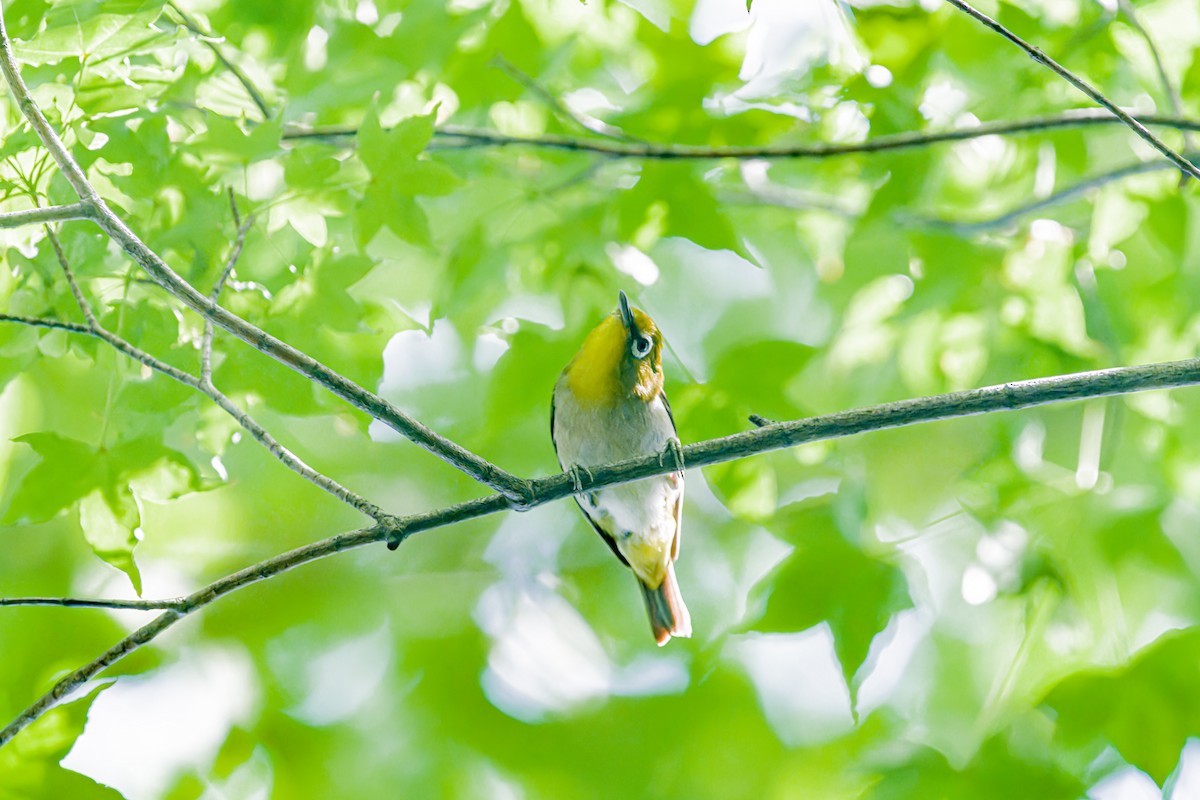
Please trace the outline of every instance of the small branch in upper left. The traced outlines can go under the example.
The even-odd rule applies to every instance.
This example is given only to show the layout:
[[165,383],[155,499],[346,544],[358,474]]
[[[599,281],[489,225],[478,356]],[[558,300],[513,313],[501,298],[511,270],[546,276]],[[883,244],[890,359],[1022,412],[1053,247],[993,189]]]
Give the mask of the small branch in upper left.
[[47,226],[47,234],[57,258],[86,323],[80,324],[49,318],[41,318],[7,314],[0,314],[0,322],[9,322],[38,327],[58,329],[90,336],[97,338],[147,367],[200,392],[237,421],[240,426],[282,463],[305,479],[373,519],[378,520],[386,517],[385,512],[373,503],[311,467],[276,440],[254,419],[211,383],[158,359],[98,324],[90,304],[84,296],[54,232]]
[[73,204],[45,207],[19,211],[0,213],[0,229],[9,229],[29,225],[44,224],[62,221],[94,219],[94,210],[91,204],[82,201]]

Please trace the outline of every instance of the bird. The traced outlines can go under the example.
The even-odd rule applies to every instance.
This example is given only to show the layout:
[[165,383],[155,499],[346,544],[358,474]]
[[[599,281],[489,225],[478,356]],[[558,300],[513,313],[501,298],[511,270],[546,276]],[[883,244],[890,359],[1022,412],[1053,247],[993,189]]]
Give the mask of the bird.
[[[664,375],[662,367],[663,335],[653,320],[640,309],[630,307],[625,291],[619,292],[618,307],[588,334],[577,353],[563,370],[554,387],[551,414],[551,435],[560,467],[571,476],[577,502],[586,519],[617,556],[634,573],[644,599],[655,641],[662,647],[673,637],[691,637],[691,620],[676,579],[673,562],[679,556],[684,488],[683,460],[674,419],[664,391]],[[675,472],[579,494],[587,468],[656,453],[665,467],[667,456],[674,456]]]

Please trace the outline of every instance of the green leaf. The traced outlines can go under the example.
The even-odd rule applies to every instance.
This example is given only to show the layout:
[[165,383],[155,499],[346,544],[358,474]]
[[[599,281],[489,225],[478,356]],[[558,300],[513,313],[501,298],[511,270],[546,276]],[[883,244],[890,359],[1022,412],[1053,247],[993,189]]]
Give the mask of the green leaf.
[[384,174],[392,166],[398,164],[411,164],[423,152],[433,136],[436,117],[436,109],[424,115],[416,115],[405,118],[392,128],[385,130],[381,125],[376,111],[374,106],[367,111],[357,133],[357,154],[373,175]]
[[140,592],[140,577],[132,552],[139,541],[140,509],[130,487],[132,483],[144,484],[156,498],[168,499],[202,488],[198,472],[182,454],[165,447],[153,436],[127,441],[107,450],[97,451],[86,444],[49,433],[31,433],[14,440],[31,446],[42,459],[17,486],[3,518],[5,522],[21,521],[42,522],[79,503],[81,525],[86,541],[99,558],[128,574],[136,591]]
[[451,193],[462,184],[462,180],[446,166],[438,162],[421,160],[398,166],[394,173],[393,180],[396,190],[409,195],[445,195]]
[[376,107],[372,105],[367,111],[358,127],[356,135],[356,152],[358,157],[371,172],[379,171],[385,168],[392,155],[390,149],[389,133],[383,129],[379,120]]
[[84,498],[80,504],[80,524],[87,542],[98,557],[125,573],[129,578],[136,593],[140,596],[141,590],[140,573],[133,557],[133,552],[139,540],[136,532],[141,523],[140,511],[132,492],[111,488],[108,492],[97,491]]
[[41,146],[39,137],[30,128],[21,128],[8,133],[0,145],[0,158],[7,158],[15,155]]
[[7,523],[25,520],[36,523],[48,520],[101,485],[104,477],[101,460],[94,448],[84,443],[47,432],[38,432],[17,437],[12,440],[29,445],[42,459],[17,485],[2,520]]
[[274,156],[280,152],[282,124],[279,120],[272,120],[246,127],[234,120],[211,114],[205,118],[207,130],[199,139],[197,143],[210,156],[219,154],[239,163],[253,162]]
[[430,245],[432,241],[427,215],[414,198],[407,195],[392,185],[372,180],[355,215],[359,245],[365,247],[382,227],[387,227],[403,240],[422,245]]
[[425,212],[413,199],[417,196],[433,196],[450,194],[461,184],[461,180],[445,165],[421,156],[433,133],[436,112],[406,118],[389,131],[380,126],[376,111],[370,109],[357,133],[358,156],[372,175],[355,215],[357,238],[360,246],[366,246],[385,225],[403,240],[422,245],[430,245],[432,240],[428,219]]
[[82,55],[92,63],[134,51],[163,34],[151,27],[162,13],[162,5],[150,4],[152,8],[133,14],[100,14],[81,23],[70,17],[65,17],[66,23],[46,30],[29,42],[21,44],[19,48],[21,61],[28,65],[54,64],[67,58],[77,58]]
[[437,112],[437,107],[422,115],[413,115],[403,120],[394,127],[390,134],[393,157],[414,158],[419,154],[424,151],[434,135]]
[[951,798],[970,797],[979,800],[1006,800],[1017,797],[1035,797],[1047,800],[1076,800],[1084,795],[1086,787],[1081,780],[1047,757],[1048,753],[1027,746],[1018,752],[1007,742],[994,738],[986,742],[969,764],[962,766],[950,764],[944,755],[930,748],[921,747],[897,766],[890,766],[880,771],[876,785],[863,796],[867,800],[923,800],[927,798]]
[[1200,627],[1166,633],[1124,666],[1113,669],[1087,671],[1068,677],[1051,690],[1043,702],[1057,714],[1057,733],[1068,746],[1077,747],[1087,745],[1100,737],[1110,742],[1129,763],[1143,770],[1162,786],[1176,766],[1187,738],[1200,735],[1200,686],[1195,679],[1200,669]]
[[693,165],[667,162],[649,162],[642,166],[640,178],[634,188],[620,195],[618,208],[619,232],[622,238],[646,251],[660,236],[677,236],[686,238],[709,250],[727,249],[745,255],[745,249],[723,209],[717,201],[710,186]]
[[83,698],[56,706],[30,725],[0,751],[0,800],[56,800],[60,798],[77,798],[83,800],[121,800],[119,793],[84,776],[61,767],[59,763],[68,753],[84,730],[90,708],[98,696],[112,684],[106,683],[95,688]]
[[786,538],[799,542],[791,555],[756,586],[755,595],[763,605],[760,615],[745,624],[746,629],[764,632],[792,632],[805,630],[824,621],[828,622],[833,633],[835,646],[847,683],[852,686],[853,677],[866,658],[871,642],[895,613],[912,606],[904,576],[897,567],[868,555],[849,543],[838,531],[833,511],[827,503],[814,508],[780,513],[772,528],[787,531]]

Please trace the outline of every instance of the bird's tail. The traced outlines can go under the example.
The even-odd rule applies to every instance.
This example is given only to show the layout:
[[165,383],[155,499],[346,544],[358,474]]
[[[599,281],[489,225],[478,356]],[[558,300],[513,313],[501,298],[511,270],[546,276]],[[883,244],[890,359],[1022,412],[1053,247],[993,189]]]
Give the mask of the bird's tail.
[[654,637],[659,646],[663,646],[673,636],[685,638],[690,637],[692,632],[690,616],[682,597],[674,573],[673,564],[668,563],[664,579],[659,587],[652,589],[639,582],[646,605]]

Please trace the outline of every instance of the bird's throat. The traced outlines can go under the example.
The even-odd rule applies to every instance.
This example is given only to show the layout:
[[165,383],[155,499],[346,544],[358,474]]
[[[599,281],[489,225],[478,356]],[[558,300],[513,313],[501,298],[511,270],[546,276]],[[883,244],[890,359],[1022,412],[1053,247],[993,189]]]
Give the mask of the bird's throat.
[[609,316],[588,335],[576,356],[567,367],[567,377],[570,388],[577,402],[584,407],[612,406],[628,393],[621,381],[621,367],[625,349],[625,330],[616,317]]

